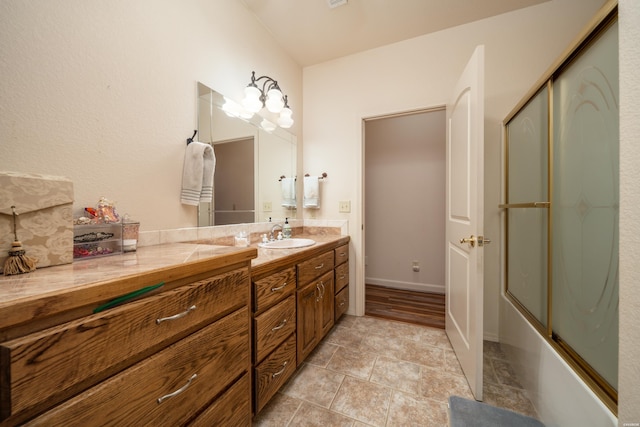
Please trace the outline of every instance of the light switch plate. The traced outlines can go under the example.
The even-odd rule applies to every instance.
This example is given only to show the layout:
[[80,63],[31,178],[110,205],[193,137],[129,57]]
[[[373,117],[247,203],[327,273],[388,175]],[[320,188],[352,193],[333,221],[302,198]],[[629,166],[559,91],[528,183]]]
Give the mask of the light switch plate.
[[339,212],[342,213],[349,213],[351,212],[351,208],[350,201],[340,201],[339,204]]
[[263,202],[263,212],[271,212],[272,210],[272,202]]

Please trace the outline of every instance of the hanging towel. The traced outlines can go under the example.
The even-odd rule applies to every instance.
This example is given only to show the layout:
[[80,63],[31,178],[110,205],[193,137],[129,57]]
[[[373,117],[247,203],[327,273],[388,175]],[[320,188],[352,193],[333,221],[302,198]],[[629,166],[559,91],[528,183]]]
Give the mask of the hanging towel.
[[282,206],[289,208],[296,208],[296,178],[281,178],[282,194]]
[[213,194],[213,179],[216,161],[213,149],[211,145],[199,142],[192,142],[187,145],[184,159],[182,183],[181,198],[181,203],[196,206],[201,202],[211,202]]
[[303,208],[313,208],[318,209],[320,205],[319,180],[317,176],[304,176],[304,191]]

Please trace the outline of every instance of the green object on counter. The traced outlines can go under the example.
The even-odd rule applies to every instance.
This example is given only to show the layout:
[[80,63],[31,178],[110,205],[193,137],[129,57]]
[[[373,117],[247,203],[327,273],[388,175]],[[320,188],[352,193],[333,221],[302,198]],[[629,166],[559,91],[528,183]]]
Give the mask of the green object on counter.
[[142,288],[127,294],[123,295],[112,300],[104,304],[99,306],[93,310],[93,313],[97,313],[124,303],[136,298],[144,294],[152,291],[164,285],[164,282],[160,282],[160,283]]

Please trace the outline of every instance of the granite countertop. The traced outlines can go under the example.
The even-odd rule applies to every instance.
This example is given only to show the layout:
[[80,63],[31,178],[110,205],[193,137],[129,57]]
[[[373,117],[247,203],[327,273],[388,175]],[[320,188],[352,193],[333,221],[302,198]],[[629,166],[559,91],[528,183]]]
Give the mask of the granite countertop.
[[252,260],[252,268],[261,267],[268,263],[281,260],[283,257],[292,256],[306,252],[310,250],[314,250],[324,245],[334,243],[348,236],[336,235],[299,234],[294,236],[296,238],[306,238],[314,240],[316,244],[307,247],[287,249],[270,249],[260,248],[257,243],[250,246],[258,248],[258,257]]
[[261,267],[287,257],[292,257],[322,247],[326,243],[333,243],[345,237],[338,235],[295,235],[316,240],[316,244],[308,247],[293,249],[269,249],[259,248],[257,242],[246,248],[212,244],[204,242],[173,243],[139,247],[137,251],[90,259],[77,260],[70,264],[42,268],[26,274],[7,276],[0,275],[0,309],[24,300],[31,300],[41,297],[47,297],[79,288],[134,276],[152,271],[185,264],[219,260],[226,255],[245,253],[246,257],[251,258],[251,268]]
[[131,276],[170,266],[200,261],[229,254],[239,253],[244,248],[186,243],[172,243],[138,248],[138,251],[89,259],[77,260],[70,264],[41,268],[30,273],[10,276],[0,276],[0,307],[5,306],[21,299],[38,297],[40,295],[49,295],[56,292],[66,291],[75,287]]

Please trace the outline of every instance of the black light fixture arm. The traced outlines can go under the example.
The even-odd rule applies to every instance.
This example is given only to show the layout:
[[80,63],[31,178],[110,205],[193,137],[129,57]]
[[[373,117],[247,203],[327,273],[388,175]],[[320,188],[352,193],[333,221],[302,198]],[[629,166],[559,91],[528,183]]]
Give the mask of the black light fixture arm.
[[252,85],[257,87],[256,82],[261,81],[259,80],[265,79],[262,86],[261,92],[265,95],[269,90],[273,88],[277,89],[281,91],[278,85],[277,81],[270,77],[265,75],[257,78],[255,76],[255,71],[252,71],[251,84]]

